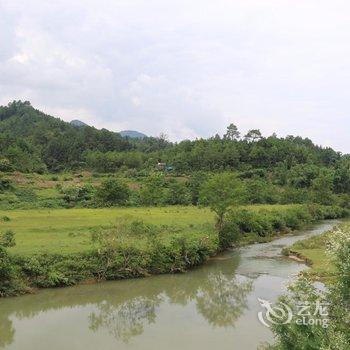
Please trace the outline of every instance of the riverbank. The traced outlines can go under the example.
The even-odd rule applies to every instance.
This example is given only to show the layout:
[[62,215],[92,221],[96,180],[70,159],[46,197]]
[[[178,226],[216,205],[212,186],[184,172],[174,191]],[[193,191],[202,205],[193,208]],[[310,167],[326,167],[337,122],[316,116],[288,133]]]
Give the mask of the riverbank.
[[[10,296],[33,292],[36,288],[59,287],[74,285],[86,281],[112,280],[147,276],[153,274],[175,273],[185,271],[195,266],[200,265],[226,247],[219,246],[218,236],[211,226],[195,225],[190,226],[164,225],[153,225],[140,220],[131,220],[123,224],[119,223],[102,227],[93,233],[94,239],[90,249],[75,253],[38,253],[29,255],[12,253],[2,249],[2,256],[0,296]],[[226,219],[226,242],[240,244],[244,243],[265,241],[276,235],[300,228],[305,225],[319,220],[343,217],[346,213],[342,208],[311,205],[297,205],[293,206],[265,206],[259,209],[240,208],[232,211]]]
[[[285,251],[292,258],[296,258],[306,263],[310,268],[302,272],[303,275],[309,277],[314,280],[330,283],[335,279],[337,273],[336,268],[327,254],[327,248],[331,239],[332,231],[329,231],[319,236],[311,237],[305,240],[299,241],[295,243]],[[341,230],[348,232],[350,231],[350,222],[345,222],[340,225]]]
[[[331,220],[313,224],[292,234],[288,234],[264,244],[254,244],[221,253],[204,264],[185,273],[156,275],[146,278],[132,279],[77,286],[66,288],[43,289],[37,293],[16,298],[4,298],[0,300],[0,322],[3,326],[0,339],[0,346],[8,350],[12,349],[43,350],[54,343],[54,349],[71,348],[78,350],[92,350],[96,348],[123,350],[165,348],[169,350],[186,349],[196,349],[211,350],[215,344],[223,350],[230,350],[238,345],[242,349],[256,349],[261,343],[272,342],[274,338],[270,330],[259,322],[257,315],[261,308],[258,298],[268,300],[273,304],[277,301],[290,277],[299,273],[306,266],[281,258],[281,248],[290,246],[296,241],[328,231],[339,221]],[[71,340],[79,338],[79,343]]]

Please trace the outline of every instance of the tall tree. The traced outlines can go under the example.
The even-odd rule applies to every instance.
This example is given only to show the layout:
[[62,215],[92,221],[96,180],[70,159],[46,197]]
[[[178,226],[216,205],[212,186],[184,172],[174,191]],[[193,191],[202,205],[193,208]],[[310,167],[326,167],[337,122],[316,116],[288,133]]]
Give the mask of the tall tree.
[[225,133],[224,137],[225,139],[232,140],[238,140],[240,136],[240,132],[238,130],[237,126],[232,123],[227,127],[226,135]]
[[200,193],[200,203],[209,206],[212,211],[216,213],[217,217],[217,227],[220,233],[223,226],[224,221],[224,217],[229,208],[236,204],[240,202],[243,196],[244,192],[243,186],[240,180],[239,180],[231,173],[214,174],[210,179],[205,182],[202,187]]
[[259,129],[251,129],[253,130],[249,130],[248,132],[244,137],[245,140],[249,142],[254,142],[259,141],[262,137],[262,135]]

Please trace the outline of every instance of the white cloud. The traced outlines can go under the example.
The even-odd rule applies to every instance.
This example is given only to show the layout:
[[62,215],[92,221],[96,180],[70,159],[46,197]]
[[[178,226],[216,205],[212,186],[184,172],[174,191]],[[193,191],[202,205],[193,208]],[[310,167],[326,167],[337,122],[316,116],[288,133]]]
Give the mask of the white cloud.
[[311,137],[318,143],[332,146],[345,152],[350,152],[348,99],[350,87],[350,23],[348,19],[350,4],[343,0],[310,0],[297,2],[290,0],[244,0],[230,1],[222,0],[164,1],[160,0],[76,1],[2,0],[0,7],[0,103],[6,103],[13,99],[31,100],[34,105],[69,120],[77,117],[94,125],[114,129],[135,129],[154,135],[165,132],[174,140],[212,135],[223,131],[229,122],[234,122],[242,129],[259,128],[266,134],[298,134]]

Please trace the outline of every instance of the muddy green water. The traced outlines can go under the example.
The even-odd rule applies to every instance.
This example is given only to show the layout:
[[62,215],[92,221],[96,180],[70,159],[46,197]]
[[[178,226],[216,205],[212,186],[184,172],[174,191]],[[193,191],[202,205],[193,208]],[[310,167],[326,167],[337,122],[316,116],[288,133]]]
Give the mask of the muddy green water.
[[294,235],[290,235],[266,244],[257,244],[238,250],[228,252],[210,261],[206,265],[184,274],[158,276],[142,279],[120,281],[50,290],[42,290],[38,294],[0,300],[0,348],[8,350],[104,349],[140,349],[144,350],[201,349],[237,349],[241,350],[256,349],[261,342],[274,341],[271,332],[257,320],[257,314],[261,309],[258,298],[274,301],[285,289],[286,282],[306,266],[284,258],[280,254],[282,248],[308,236],[319,234],[331,228],[337,223],[333,221],[323,223]]

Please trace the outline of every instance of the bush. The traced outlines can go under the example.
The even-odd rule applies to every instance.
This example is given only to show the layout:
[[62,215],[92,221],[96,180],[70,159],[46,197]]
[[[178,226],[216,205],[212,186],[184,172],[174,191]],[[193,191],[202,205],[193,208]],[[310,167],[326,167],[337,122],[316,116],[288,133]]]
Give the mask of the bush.
[[23,287],[19,280],[17,273],[17,268],[18,268],[11,257],[7,252],[6,248],[11,247],[15,245],[14,234],[12,231],[7,231],[0,235],[0,297],[6,296],[10,296],[22,293],[23,291]]
[[80,203],[81,204],[86,204],[92,199],[93,195],[93,189],[91,185],[86,185],[82,186],[75,186],[63,188],[60,189],[61,194],[63,195],[63,199],[69,206],[73,206]]
[[224,224],[219,235],[219,243],[220,249],[225,249],[231,246],[239,240],[241,231],[239,226],[236,222],[232,220],[233,221],[225,222]]
[[[333,219],[343,217],[348,214],[346,210],[339,207],[331,206],[309,205],[296,205],[292,206],[288,206],[273,210],[250,210],[242,209],[230,210],[226,215],[223,233],[229,234],[232,229],[232,237],[235,243],[241,237],[249,236],[249,241],[257,236],[263,237],[267,237],[271,235],[275,232],[280,232],[289,229],[293,230],[298,229],[307,224],[318,220],[327,219]],[[226,247],[229,243],[226,238],[223,238],[223,243]],[[237,236],[236,229],[236,227],[241,234]]]
[[147,177],[144,181],[141,187],[139,194],[140,205],[154,206],[164,205],[166,201],[165,182],[164,175],[162,174],[154,173]]
[[13,167],[10,161],[6,158],[1,158],[0,161],[0,171],[4,172],[8,172],[13,170]]
[[11,189],[12,188],[11,183],[11,182],[8,178],[0,177],[0,192],[6,191]]
[[0,247],[0,298],[1,296],[5,296],[12,295],[14,291],[15,292],[13,284],[13,280],[15,276],[15,272],[13,264],[10,257],[5,249],[1,246]]
[[95,201],[100,205],[105,206],[126,205],[129,199],[130,191],[126,183],[119,179],[115,179],[111,178],[106,180],[102,182],[101,186],[97,188],[95,196]]
[[167,190],[165,193],[165,203],[171,205],[189,205],[191,201],[190,194],[185,184],[177,181],[172,181],[168,186]]
[[15,240],[14,236],[15,236],[14,232],[12,230],[8,230],[6,231],[0,235],[0,246],[6,248],[15,246]]

